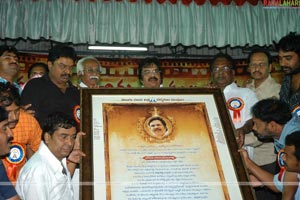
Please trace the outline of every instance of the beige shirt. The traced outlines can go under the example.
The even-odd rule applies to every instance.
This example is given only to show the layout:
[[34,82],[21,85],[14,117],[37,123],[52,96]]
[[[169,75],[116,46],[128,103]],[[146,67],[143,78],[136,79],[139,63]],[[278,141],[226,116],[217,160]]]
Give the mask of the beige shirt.
[[[257,88],[255,88],[254,84],[254,80],[250,83],[245,86],[255,92],[258,99],[260,100],[273,97],[279,98],[279,93],[281,85],[278,83],[269,75],[267,79]],[[271,163],[275,161],[276,160],[276,156],[274,152],[274,143],[272,142],[266,142],[268,143],[263,143],[259,146],[254,148],[254,152],[253,159],[255,163],[259,165],[263,165]]]
[[253,79],[250,83],[245,86],[255,92],[258,99],[260,100],[273,97],[279,98],[279,93],[281,86],[280,84],[276,82],[276,80],[269,75],[268,77],[259,87],[255,88],[254,81]]

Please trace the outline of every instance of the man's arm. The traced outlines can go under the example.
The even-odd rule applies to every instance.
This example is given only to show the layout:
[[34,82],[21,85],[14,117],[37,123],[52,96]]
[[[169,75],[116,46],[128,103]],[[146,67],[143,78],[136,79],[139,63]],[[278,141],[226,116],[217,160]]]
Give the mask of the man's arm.
[[299,182],[297,175],[297,173],[291,172],[287,172],[287,170],[283,179],[283,187],[282,196],[282,200],[293,200],[295,199],[295,195],[297,191]]
[[240,151],[244,159],[246,166],[248,169],[250,174],[251,174],[254,176],[264,185],[271,189],[271,190],[275,192],[279,192],[273,181],[274,177],[274,175],[265,170],[260,167],[250,159],[246,150],[244,149],[239,149],[239,153]]

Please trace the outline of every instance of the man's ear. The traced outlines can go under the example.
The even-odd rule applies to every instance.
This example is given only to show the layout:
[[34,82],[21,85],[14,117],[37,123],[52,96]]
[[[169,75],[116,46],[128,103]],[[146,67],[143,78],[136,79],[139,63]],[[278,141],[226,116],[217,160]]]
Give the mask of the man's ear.
[[232,71],[232,75],[235,76],[235,69],[230,70]]
[[278,130],[277,131],[278,127],[278,125],[275,121],[271,121],[267,124],[269,125],[269,129],[273,132],[277,132]]
[[49,140],[50,140],[51,136],[47,131],[44,135],[45,144],[48,144]]
[[78,71],[77,75],[78,77],[83,76],[84,72],[82,71]]
[[273,66],[272,64],[269,64],[269,70],[268,68],[269,73],[271,73]]
[[53,66],[53,63],[50,61],[48,61],[47,63],[48,67],[49,72]]

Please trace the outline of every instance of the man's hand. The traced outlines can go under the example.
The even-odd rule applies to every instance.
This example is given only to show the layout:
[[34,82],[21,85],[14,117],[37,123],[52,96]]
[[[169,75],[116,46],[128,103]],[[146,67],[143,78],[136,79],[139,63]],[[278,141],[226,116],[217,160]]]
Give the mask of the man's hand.
[[244,127],[237,129],[236,132],[237,136],[236,134],[236,138],[238,145],[239,149],[240,147],[241,149],[244,144],[245,138],[245,134],[243,128]]
[[85,133],[83,132],[78,132],[78,133],[75,140],[74,146],[72,151],[68,157],[68,161],[74,163],[80,163],[81,158],[86,155],[81,151],[81,139],[84,134],[85,136]]
[[27,112],[29,114],[33,115],[34,117],[35,113],[35,110],[28,109],[32,106],[32,104],[28,104],[20,107]]
[[79,132],[76,137],[73,149],[71,153],[69,155],[67,159],[67,166],[70,172],[71,176],[73,176],[75,169],[77,164],[80,163],[82,157],[87,155],[81,151],[81,139],[84,134],[85,136],[85,133],[83,132]]

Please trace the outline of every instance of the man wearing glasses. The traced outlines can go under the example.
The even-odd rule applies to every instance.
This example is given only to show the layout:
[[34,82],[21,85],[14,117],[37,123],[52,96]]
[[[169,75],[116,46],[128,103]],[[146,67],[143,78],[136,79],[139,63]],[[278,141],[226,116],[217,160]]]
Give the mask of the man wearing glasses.
[[[227,54],[219,53],[212,60],[210,65],[210,69],[212,78],[212,82],[210,87],[216,87],[221,88],[223,92],[226,100],[227,107],[230,113],[232,121],[235,127],[237,135],[237,140],[239,147],[243,146],[244,142],[245,135],[251,132],[252,128],[252,124],[251,107],[258,101],[256,96],[254,92],[247,88],[242,88],[237,86],[235,82],[235,67],[233,59]],[[254,135],[253,137],[247,137],[246,143],[251,144],[257,141],[253,139]]]
[[[248,70],[252,78],[246,83],[246,87],[250,89],[255,92],[258,99],[260,100],[273,97],[279,98],[279,93],[281,85],[273,78],[272,78],[270,73],[272,69],[272,58],[269,52],[261,48],[251,51],[248,57],[248,61],[249,65]],[[276,160],[276,156],[274,152],[274,145],[272,139],[260,139],[261,145],[254,148],[254,152],[253,161],[264,169],[274,174],[278,172],[278,169]],[[257,199],[279,199],[280,195],[272,192],[268,188],[264,187],[255,188]]]
[[91,56],[87,56],[80,59],[77,64],[77,74],[79,82],[79,86],[82,88],[99,88],[99,83],[101,70],[101,66],[99,62],[96,58]]
[[147,88],[159,88],[163,86],[163,72],[161,66],[161,65],[158,59],[154,57],[150,57],[152,58],[147,58],[139,63],[138,74],[139,72],[139,80],[142,87]]
[[249,65],[248,70],[250,74],[252,79],[251,79],[246,83],[246,87],[250,89],[256,93],[258,99],[261,100],[267,98],[274,97],[279,98],[279,93],[281,85],[277,83],[275,79],[271,77],[270,73],[272,69],[272,58],[269,52],[263,49],[255,49],[249,54],[248,59]]

